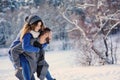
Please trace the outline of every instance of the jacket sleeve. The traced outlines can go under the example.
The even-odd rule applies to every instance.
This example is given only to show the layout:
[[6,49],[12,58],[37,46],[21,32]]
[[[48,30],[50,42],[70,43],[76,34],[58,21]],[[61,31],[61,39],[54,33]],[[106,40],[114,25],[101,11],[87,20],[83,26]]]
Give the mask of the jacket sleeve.
[[35,52],[35,53],[40,51],[41,50],[37,47],[32,46],[30,43],[32,36],[30,33],[26,33],[23,38],[22,45],[23,50],[29,52]]
[[43,43],[45,44],[42,44],[42,48],[45,49],[46,48],[48,44],[47,43]]

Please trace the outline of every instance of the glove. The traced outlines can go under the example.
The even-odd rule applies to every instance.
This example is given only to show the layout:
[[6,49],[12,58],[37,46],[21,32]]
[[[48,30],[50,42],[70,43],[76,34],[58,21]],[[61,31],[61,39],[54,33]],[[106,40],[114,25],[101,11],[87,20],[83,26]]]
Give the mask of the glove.
[[36,40],[33,44],[33,46],[38,47],[41,49],[45,49],[47,47],[47,43],[41,44],[37,41]]
[[37,41],[36,40],[33,44],[33,46],[38,47],[41,49],[42,47],[42,45]]

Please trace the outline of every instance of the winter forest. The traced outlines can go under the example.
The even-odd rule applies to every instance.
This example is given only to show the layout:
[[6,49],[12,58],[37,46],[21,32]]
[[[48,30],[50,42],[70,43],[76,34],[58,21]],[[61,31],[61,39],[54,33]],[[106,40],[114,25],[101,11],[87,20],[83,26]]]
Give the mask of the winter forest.
[[14,75],[14,71],[13,66],[8,57],[8,50],[11,44],[23,26],[25,17],[30,15],[33,14],[39,15],[43,21],[46,27],[49,27],[52,31],[52,39],[49,45],[47,46],[46,51],[46,61],[47,59],[50,65],[50,70],[53,76],[58,80],[120,80],[120,0],[0,0],[0,80],[17,80]]
[[[9,48],[9,47],[11,43],[16,37],[20,30],[22,28],[25,21],[24,20],[25,17],[32,14],[36,14],[40,16],[42,19],[46,27],[48,27],[53,30],[52,31],[52,40],[47,48],[47,51],[53,51],[57,52],[62,51],[72,51],[76,53],[74,56],[75,56],[75,63],[80,66],[98,66],[112,64],[120,64],[120,0],[0,0],[0,47],[1,49],[5,48]],[[71,80],[81,80],[79,79],[68,79]],[[4,54],[0,53],[0,57]],[[80,79],[83,80],[89,80],[87,79]],[[113,80],[119,80],[117,79],[110,79]],[[97,79],[92,79],[95,80]]]

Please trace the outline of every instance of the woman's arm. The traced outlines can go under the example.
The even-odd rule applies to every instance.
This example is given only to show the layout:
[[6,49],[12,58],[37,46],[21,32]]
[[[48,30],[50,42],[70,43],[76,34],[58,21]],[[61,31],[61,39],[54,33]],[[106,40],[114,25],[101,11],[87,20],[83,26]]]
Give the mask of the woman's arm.
[[23,38],[22,45],[22,47],[25,51],[30,52],[39,52],[40,50],[40,48],[32,46],[30,43],[32,36],[30,33],[26,33]]

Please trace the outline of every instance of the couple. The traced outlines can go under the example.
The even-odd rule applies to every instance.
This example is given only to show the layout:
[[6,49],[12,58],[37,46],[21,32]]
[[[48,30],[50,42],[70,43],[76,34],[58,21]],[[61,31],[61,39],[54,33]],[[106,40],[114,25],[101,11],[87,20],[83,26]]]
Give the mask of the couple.
[[22,29],[16,38],[11,45],[9,51],[9,55],[10,59],[12,62],[15,68],[16,72],[15,74],[18,79],[21,80],[35,80],[34,75],[35,72],[37,72],[37,76],[40,80],[44,80],[45,78],[45,76],[47,80],[57,80],[51,77],[53,76],[51,76],[49,71],[48,70],[49,65],[48,64],[45,60],[44,56],[45,54],[44,48],[48,45],[51,38],[51,30],[49,28],[45,28],[43,23],[40,17],[36,15],[34,15],[32,16],[26,17],[25,20],[26,23],[24,25]]

